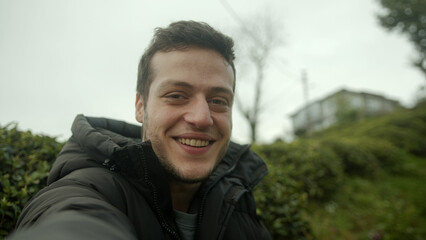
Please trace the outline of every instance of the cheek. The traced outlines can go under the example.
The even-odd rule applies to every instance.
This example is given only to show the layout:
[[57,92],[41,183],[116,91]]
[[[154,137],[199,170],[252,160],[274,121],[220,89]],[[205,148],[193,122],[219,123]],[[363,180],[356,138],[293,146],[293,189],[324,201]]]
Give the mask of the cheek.
[[230,113],[229,115],[225,115],[217,116],[215,118],[216,124],[219,130],[224,135],[230,136],[231,135],[232,127],[232,116]]
[[170,109],[155,109],[151,111],[150,111],[148,115],[149,117],[145,118],[145,119],[149,124],[149,135],[155,134],[157,135],[162,134],[170,128],[173,127],[177,120],[179,116],[174,112]]

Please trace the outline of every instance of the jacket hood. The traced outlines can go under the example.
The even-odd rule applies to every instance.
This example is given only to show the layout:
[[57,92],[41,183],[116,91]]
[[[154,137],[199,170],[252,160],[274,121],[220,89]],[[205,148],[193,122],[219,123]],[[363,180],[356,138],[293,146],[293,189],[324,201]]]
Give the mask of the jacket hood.
[[[72,126],[72,136],[61,151],[51,170],[48,180],[48,185],[71,172],[83,168],[104,166],[116,171],[120,171],[137,178],[141,178],[143,173],[143,168],[133,153],[135,148],[142,148],[146,151],[153,152],[149,142],[142,143],[141,138],[141,127],[124,122],[110,119],[89,117],[80,114],[76,116]],[[225,175],[231,176],[239,180],[246,187],[252,189],[267,173],[267,169],[265,163],[255,154],[249,150],[250,145],[241,145],[231,142],[228,148],[227,153],[206,182],[213,184],[218,181]],[[124,157],[133,159],[131,163],[113,162],[120,157]],[[240,162],[243,155],[248,155],[244,157],[244,165]]]

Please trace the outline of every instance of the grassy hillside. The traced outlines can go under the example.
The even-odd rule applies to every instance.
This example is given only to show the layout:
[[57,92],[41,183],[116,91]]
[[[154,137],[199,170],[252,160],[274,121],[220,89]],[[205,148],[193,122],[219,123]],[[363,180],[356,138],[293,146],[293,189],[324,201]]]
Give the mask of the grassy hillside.
[[[357,142],[359,147],[364,149],[365,159],[370,159],[365,163],[375,167],[367,174],[353,174],[352,169],[348,169],[341,188],[336,193],[328,202],[323,203],[311,202],[309,206],[310,215],[308,219],[318,239],[329,239],[331,235],[335,239],[426,239],[426,189],[425,185],[426,179],[426,104],[420,104],[415,109],[407,110],[401,110],[393,114],[376,118],[368,119],[346,126],[339,126],[317,133],[313,138],[326,142],[332,139]],[[369,151],[374,157],[367,157]]]
[[424,187],[426,166],[425,159],[410,158],[405,160],[407,164],[406,167],[416,166],[416,168],[399,175],[382,172],[376,175],[374,179],[355,176],[346,177],[339,191],[328,201],[324,203],[319,203],[314,201],[310,202],[306,218],[309,222],[315,235],[319,239],[330,239],[330,235],[334,239],[425,239],[426,220],[425,201],[426,192]]
[[[426,104],[420,104],[416,108],[408,110],[404,109],[389,115],[367,119],[350,124],[338,126],[316,133],[310,138],[302,138],[290,143],[277,143],[270,145],[255,146],[253,149],[266,160],[273,174],[267,182],[293,182],[293,184],[281,184],[283,189],[295,188],[295,192],[306,197],[305,201],[297,200],[298,207],[302,209],[296,216],[303,215],[297,221],[306,224],[304,234],[296,236],[291,234],[273,235],[277,240],[286,237],[296,239],[426,239],[426,189],[424,185],[426,181]],[[279,229],[274,227],[277,220],[286,216],[284,215],[273,218],[263,215],[264,220],[273,234]],[[257,189],[257,195],[262,209],[272,205],[262,202],[263,192]],[[282,205],[291,205],[292,200],[286,200]],[[283,195],[273,197],[280,199],[289,198]],[[286,225],[286,227],[295,230],[294,226]],[[281,171],[281,175],[275,175],[276,171]],[[272,203],[277,202],[271,198]]]

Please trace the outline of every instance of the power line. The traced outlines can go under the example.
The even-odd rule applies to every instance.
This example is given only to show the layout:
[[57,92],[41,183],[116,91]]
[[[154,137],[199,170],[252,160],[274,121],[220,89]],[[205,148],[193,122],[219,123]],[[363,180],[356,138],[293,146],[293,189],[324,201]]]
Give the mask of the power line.
[[258,39],[257,35],[252,32],[247,26],[237,13],[232,7],[226,0],[220,0],[220,1],[225,9],[236,22],[240,25],[241,29],[253,39],[256,43],[257,44],[261,45],[263,43]]
[[225,9],[237,23],[243,26],[244,25],[242,20],[238,15],[233,9],[231,5],[225,0],[220,0],[220,1],[222,5]]

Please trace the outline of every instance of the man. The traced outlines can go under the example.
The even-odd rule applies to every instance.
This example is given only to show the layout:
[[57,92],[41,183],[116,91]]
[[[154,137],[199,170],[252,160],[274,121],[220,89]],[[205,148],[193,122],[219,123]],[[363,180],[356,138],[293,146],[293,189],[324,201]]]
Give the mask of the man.
[[233,42],[230,38],[218,32],[206,24],[190,21],[181,21],[156,30],[153,40],[140,61],[136,97],[136,119],[143,124],[143,128],[112,120],[77,116],[72,127],[73,135],[64,147],[54,165],[48,180],[48,186],[35,196],[24,209],[17,225],[18,232],[11,239],[23,239],[27,237],[33,239],[270,239],[270,235],[258,219],[251,189],[267,174],[266,164],[246,147],[230,142],[232,123],[232,109],[235,86],[235,76]]

